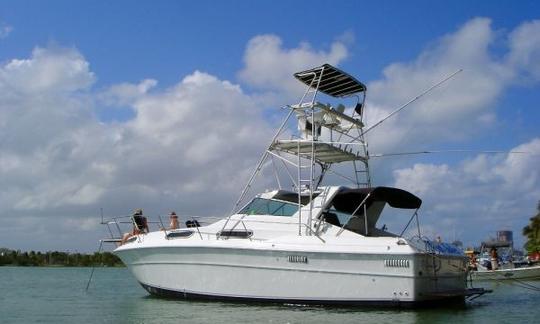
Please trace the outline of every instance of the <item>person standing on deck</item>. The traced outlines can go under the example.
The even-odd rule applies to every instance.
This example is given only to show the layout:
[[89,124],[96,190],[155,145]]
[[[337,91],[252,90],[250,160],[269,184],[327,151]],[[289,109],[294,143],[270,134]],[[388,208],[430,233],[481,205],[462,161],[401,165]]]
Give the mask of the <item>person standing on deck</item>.
[[497,249],[494,247],[492,247],[490,251],[491,261],[491,266],[492,264],[491,270],[497,270],[498,268],[498,256]]

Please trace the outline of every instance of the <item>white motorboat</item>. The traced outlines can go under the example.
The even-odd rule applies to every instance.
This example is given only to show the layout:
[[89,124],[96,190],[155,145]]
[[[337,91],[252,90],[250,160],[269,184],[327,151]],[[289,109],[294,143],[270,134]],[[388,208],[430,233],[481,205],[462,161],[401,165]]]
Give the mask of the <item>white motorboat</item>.
[[[417,219],[422,200],[411,193],[397,188],[372,187],[368,165],[369,157],[362,119],[366,94],[366,86],[346,73],[326,63],[319,67],[297,73],[295,77],[306,85],[306,91],[298,104],[287,106],[289,112],[261,159],[230,214],[222,219],[207,225],[137,235],[113,251],[120,257],[140,284],[151,294],[171,297],[309,304],[346,304],[411,305],[452,300],[463,301],[466,297],[484,294],[483,289],[466,289],[467,259],[463,253],[447,244],[436,244],[423,239],[419,232],[412,238],[389,232],[377,224],[384,206],[412,210],[408,225]],[[254,195],[249,191],[258,177],[272,172],[277,181],[276,190]],[[324,94],[338,100],[356,100],[348,110],[341,103],[335,107],[317,102],[316,97]],[[297,117],[298,135],[291,135],[290,118]],[[332,183],[337,178],[352,182],[350,187]],[[351,175],[345,175],[345,166],[350,166]]]
[[[477,262],[471,262],[471,269],[475,269],[470,272],[472,280],[479,281],[494,281],[505,280],[509,281],[534,280],[540,280],[540,265],[535,265],[517,258],[514,254],[513,241],[501,240],[493,240],[482,242]],[[493,269],[493,259],[490,253],[490,249],[495,249],[497,256],[497,269]],[[472,260],[476,260],[475,256]]]
[[472,279],[477,281],[494,280],[496,281],[501,280],[540,280],[540,265],[533,266],[513,267],[505,267],[498,269],[494,270],[490,270],[486,268],[479,265],[477,271],[471,271],[471,275]]

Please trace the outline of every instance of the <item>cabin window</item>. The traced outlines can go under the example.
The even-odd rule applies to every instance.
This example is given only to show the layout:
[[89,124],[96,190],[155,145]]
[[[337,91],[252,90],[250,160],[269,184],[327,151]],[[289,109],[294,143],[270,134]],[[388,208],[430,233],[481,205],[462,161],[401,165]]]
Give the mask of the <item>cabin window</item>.
[[329,223],[336,226],[342,226],[342,225],[347,223],[352,216],[351,214],[345,212],[339,211],[334,208],[332,208],[322,214],[323,219],[328,223]]
[[249,230],[225,230],[218,233],[218,237],[231,238],[249,238],[253,235],[253,231]]
[[185,238],[190,237],[193,233],[193,231],[189,230],[182,230],[184,231],[180,231],[170,232],[166,234],[167,238]]
[[296,213],[298,209],[298,205],[296,204],[280,201],[266,199],[260,198],[255,198],[246,206],[238,214],[259,215],[289,216],[291,216]]
[[333,208],[329,210],[331,211],[329,212],[336,214],[340,224],[342,225],[347,223],[352,216],[351,214],[345,212],[339,211]]

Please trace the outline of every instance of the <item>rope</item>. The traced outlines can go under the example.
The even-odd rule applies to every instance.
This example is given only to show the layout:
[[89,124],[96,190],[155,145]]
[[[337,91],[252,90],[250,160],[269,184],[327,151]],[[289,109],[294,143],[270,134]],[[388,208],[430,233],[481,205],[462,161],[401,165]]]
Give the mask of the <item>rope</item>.
[[[95,263],[92,268],[90,276],[88,281],[86,287],[85,291],[87,292],[95,270]],[[100,240],[100,245],[98,250],[98,254],[100,253],[102,248],[103,242],[104,241]]]
[[[540,292],[540,287],[533,285],[518,279],[511,278],[510,280],[515,282],[513,284],[518,287],[525,289],[526,289],[533,291]],[[503,280],[499,280],[497,281],[501,281]]]

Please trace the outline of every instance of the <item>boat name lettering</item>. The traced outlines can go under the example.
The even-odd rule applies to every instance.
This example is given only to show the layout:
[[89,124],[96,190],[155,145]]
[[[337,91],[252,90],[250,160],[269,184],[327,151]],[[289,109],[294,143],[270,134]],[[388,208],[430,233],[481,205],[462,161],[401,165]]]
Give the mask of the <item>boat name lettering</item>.
[[308,259],[307,256],[295,255],[288,255],[288,262],[297,263],[308,263]]

